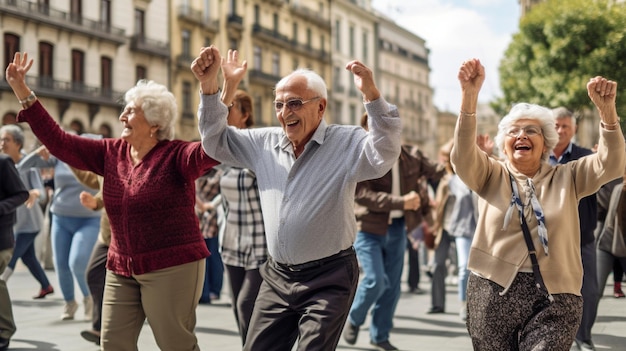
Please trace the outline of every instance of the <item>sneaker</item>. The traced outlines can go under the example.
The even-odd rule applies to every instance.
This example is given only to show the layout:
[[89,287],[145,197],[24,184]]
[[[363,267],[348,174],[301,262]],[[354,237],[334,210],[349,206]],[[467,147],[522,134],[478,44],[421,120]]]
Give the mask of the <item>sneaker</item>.
[[66,301],[61,319],[64,320],[72,320],[74,319],[74,315],[78,308],[78,304],[74,301],[70,301],[68,302]]
[[55,293],[54,292],[54,290],[52,286],[50,284],[47,288],[43,289],[41,289],[38,295],[34,296],[33,295],[33,299],[42,299],[46,297],[47,295]]
[[377,343],[373,341],[370,342],[370,344],[376,348],[376,349],[381,351],[400,350],[394,346],[387,340],[388,341],[385,341]]
[[585,341],[575,340],[575,342],[577,345],[580,351],[594,351],[596,350],[595,347],[591,341],[592,340]]
[[91,296],[86,296],[88,297],[84,297],[84,320],[86,321],[90,321],[92,320],[93,308],[93,301]]
[[95,343],[96,345],[100,345],[100,332],[93,330],[84,330],[79,334],[87,341]]
[[626,297],[626,296],[622,290],[621,288],[614,290],[614,297],[617,298],[622,298]]
[[358,326],[355,326],[348,322],[345,327],[343,333],[344,340],[348,343],[348,344],[353,345],[355,344],[358,336],[359,328]]

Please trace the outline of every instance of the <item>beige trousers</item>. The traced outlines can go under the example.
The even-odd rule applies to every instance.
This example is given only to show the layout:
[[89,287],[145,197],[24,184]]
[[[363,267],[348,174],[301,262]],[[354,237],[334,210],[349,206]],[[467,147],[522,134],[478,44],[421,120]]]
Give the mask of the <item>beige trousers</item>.
[[[7,339],[10,339],[16,331],[16,327],[13,318],[12,307],[8,290],[5,280],[0,280],[0,337]],[[0,250],[0,275],[4,272],[12,256],[13,250],[11,247],[10,249]]]
[[137,342],[143,323],[147,319],[160,349],[171,351],[200,351],[194,331],[196,323],[196,309],[201,294],[205,272],[205,258],[198,261],[171,267],[140,275],[125,277],[107,271],[106,281],[103,301],[101,349],[115,351],[137,351]]

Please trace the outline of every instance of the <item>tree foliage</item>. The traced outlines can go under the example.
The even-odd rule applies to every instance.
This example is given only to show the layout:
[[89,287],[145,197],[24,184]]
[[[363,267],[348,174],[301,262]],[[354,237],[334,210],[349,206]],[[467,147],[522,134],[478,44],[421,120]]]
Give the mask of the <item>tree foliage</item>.
[[499,112],[506,112],[512,104],[519,102],[528,102],[550,107],[565,106],[573,110],[579,111],[594,107],[586,93],[586,83],[592,77],[599,75],[618,82],[617,106],[619,115],[626,117],[626,3],[616,4],[612,1],[602,0],[547,0],[532,9],[520,22],[519,32],[515,34],[511,43],[505,52],[499,68],[501,86],[504,96],[492,105]]

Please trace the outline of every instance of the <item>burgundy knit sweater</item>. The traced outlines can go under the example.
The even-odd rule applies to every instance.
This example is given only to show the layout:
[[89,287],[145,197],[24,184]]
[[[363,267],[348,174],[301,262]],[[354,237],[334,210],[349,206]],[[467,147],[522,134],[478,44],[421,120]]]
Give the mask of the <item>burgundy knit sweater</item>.
[[200,142],[161,141],[137,164],[133,165],[130,153],[131,145],[121,139],[106,139],[98,140],[88,139],[64,132],[38,101],[29,108],[18,113],[18,122],[29,122],[34,133],[53,155],[75,168],[91,171],[104,177],[103,197],[112,232],[111,244],[108,253],[107,269],[119,275],[130,276],[200,260],[210,254],[199,230],[199,223],[194,211],[195,197],[195,180],[218,163],[203,152]]

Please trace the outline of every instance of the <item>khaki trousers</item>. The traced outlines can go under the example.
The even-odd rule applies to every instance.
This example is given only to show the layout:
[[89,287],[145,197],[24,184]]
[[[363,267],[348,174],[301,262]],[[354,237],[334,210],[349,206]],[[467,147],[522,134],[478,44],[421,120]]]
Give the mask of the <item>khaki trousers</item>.
[[[16,331],[12,310],[11,302],[7,286],[5,281],[0,279],[0,337],[7,339],[10,339]],[[0,250],[0,275],[4,272],[12,256],[13,249]]]
[[142,326],[147,318],[160,350],[175,351],[200,351],[194,331],[196,323],[196,309],[201,294],[205,271],[205,258],[198,261],[171,267],[140,275],[125,277],[107,271],[106,281],[103,301],[101,349],[115,351],[137,351],[137,342]]

